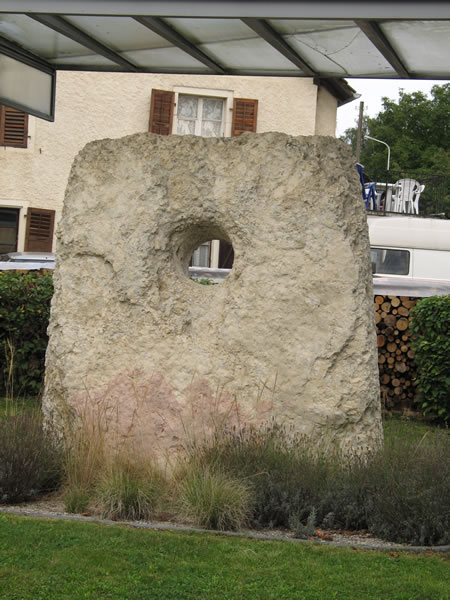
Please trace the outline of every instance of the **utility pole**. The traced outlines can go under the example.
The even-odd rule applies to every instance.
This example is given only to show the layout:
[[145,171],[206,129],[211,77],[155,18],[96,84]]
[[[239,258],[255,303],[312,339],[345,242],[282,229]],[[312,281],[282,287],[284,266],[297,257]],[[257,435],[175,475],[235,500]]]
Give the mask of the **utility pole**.
[[364,102],[362,101],[360,102],[359,111],[359,116],[357,133],[356,152],[356,157],[358,164],[360,161],[361,144],[362,138],[363,115],[364,109]]

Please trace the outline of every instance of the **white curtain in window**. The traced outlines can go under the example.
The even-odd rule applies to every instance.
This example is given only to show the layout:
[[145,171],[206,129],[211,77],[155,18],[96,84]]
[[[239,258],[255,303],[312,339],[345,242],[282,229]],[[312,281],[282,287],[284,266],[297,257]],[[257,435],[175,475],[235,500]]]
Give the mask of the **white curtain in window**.
[[198,112],[198,98],[194,96],[179,95],[178,100],[178,118],[196,119]]
[[207,137],[219,137],[222,133],[223,109],[224,102],[222,99],[212,98],[203,98],[201,131],[201,135]]
[[199,97],[179,94],[178,98],[177,119],[177,134],[181,135],[192,134],[207,137],[220,137],[223,133],[224,100],[219,98]]
[[177,134],[180,135],[186,135],[190,134],[194,135],[195,133],[195,121],[193,120],[184,120],[178,119],[177,124]]
[[210,242],[206,242],[200,246],[193,252],[192,259],[192,266],[201,267],[210,267]]
[[182,135],[195,134],[196,121],[198,117],[198,106],[199,100],[196,96],[179,95],[178,99],[177,122],[177,134]]
[[223,115],[223,99],[207,98],[203,98],[203,109],[202,120],[211,120],[222,121]]

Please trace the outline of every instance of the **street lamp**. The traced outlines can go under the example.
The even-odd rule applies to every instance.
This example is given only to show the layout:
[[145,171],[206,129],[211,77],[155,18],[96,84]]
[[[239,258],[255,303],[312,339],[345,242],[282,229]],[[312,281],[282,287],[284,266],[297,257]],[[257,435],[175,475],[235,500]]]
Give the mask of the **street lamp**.
[[390,146],[385,142],[381,140],[375,138],[368,135],[365,135],[364,138],[367,139],[378,142],[384,145],[388,148],[387,170],[389,173],[390,163]]

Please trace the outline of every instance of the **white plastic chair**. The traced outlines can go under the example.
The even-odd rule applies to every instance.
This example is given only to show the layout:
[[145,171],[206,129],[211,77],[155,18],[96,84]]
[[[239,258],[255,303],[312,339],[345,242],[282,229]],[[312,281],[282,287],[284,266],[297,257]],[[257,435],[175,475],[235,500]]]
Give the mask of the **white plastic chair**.
[[419,186],[419,187],[415,192],[412,204],[413,206],[413,210],[414,214],[419,214],[419,202],[421,194],[424,190],[425,189],[425,185],[423,184]]
[[413,199],[419,188],[420,184],[414,179],[401,179],[396,182],[395,187],[395,193],[392,198],[393,202],[393,212],[412,214],[413,210]]

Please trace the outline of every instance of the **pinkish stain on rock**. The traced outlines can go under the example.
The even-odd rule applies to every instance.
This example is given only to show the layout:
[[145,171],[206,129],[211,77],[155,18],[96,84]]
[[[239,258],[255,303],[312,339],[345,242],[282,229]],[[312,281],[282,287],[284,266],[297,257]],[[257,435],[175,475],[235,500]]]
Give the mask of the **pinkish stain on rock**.
[[173,387],[162,372],[156,372],[149,377],[138,371],[119,373],[110,383],[71,398],[70,404],[76,415],[97,425],[101,428],[112,445],[119,444],[127,440],[133,440],[142,447],[158,454],[177,449],[182,445],[205,439],[221,428],[233,427],[243,423],[250,425],[258,425],[268,421],[271,417],[272,405],[270,401],[257,401],[253,407],[241,407],[232,393],[222,390],[213,390],[206,379],[195,379],[187,386],[182,397],[177,399]]

